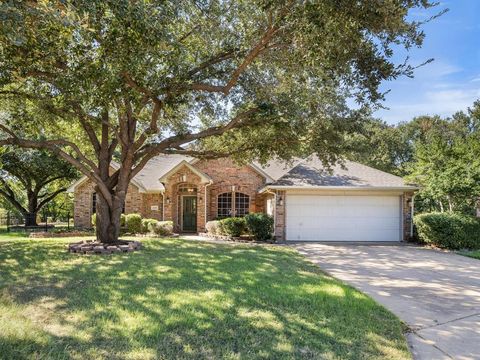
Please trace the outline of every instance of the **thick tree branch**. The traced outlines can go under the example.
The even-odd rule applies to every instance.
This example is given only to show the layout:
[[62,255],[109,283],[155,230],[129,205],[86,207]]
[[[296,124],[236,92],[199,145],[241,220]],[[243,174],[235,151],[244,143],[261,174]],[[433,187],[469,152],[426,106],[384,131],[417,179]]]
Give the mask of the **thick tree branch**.
[[0,183],[3,187],[4,188],[3,190],[0,186],[0,195],[1,195],[8,201],[18,210],[23,213],[27,213],[28,212],[17,200],[14,192],[3,178],[0,177]]
[[46,204],[52,200],[59,194],[66,191],[68,189],[66,188],[61,188],[56,191],[52,193],[42,200],[38,205],[36,209],[36,211],[38,211]]
[[249,119],[254,115],[260,111],[260,108],[252,108],[236,115],[230,122],[222,126],[211,127],[197,133],[185,134],[173,136],[168,138],[157,144],[150,144],[145,146],[137,152],[136,157],[137,164],[133,170],[132,170],[130,178],[132,178],[154,157],[161,153],[167,153],[166,150],[173,151],[186,151],[184,150],[173,150],[184,144],[189,143],[189,142],[211,136],[220,135],[235,128],[237,128],[248,125],[249,121],[245,122],[244,120]]
[[0,123],[0,130],[2,130],[11,136],[10,138],[0,139],[0,146],[12,145],[24,148],[46,149],[59,156],[74,166],[97,185],[109,204],[112,200],[110,191],[105,185],[97,172],[98,170],[95,165],[82,154],[81,160],[87,160],[89,165],[94,165],[90,168],[88,167],[80,161],[61,149],[60,146],[69,146],[75,149],[76,147],[76,152],[81,152],[76,145],[64,140],[46,140],[42,141],[38,140],[34,140],[20,139],[9,129]]
[[260,40],[247,54],[243,61],[233,72],[230,78],[226,84],[221,86],[208,84],[204,83],[195,83],[187,85],[187,89],[200,91],[215,92],[222,93],[227,96],[230,91],[236,84],[240,76],[247,68],[267,47],[267,46],[274,36],[280,29],[278,26],[270,26],[265,32]]

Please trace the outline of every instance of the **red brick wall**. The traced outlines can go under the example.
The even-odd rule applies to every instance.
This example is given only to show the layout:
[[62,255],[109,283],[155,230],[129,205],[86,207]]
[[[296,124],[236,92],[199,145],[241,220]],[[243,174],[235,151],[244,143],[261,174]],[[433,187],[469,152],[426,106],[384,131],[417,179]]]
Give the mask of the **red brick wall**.
[[[165,199],[169,199],[165,203],[165,220],[172,220],[174,223],[174,231],[181,231],[181,216],[180,212],[181,206],[181,196],[178,192],[179,185],[186,184],[194,185],[197,189],[197,231],[202,232],[205,230],[205,206],[204,185],[202,182],[201,178],[186,166],[183,166],[174,173],[169,176],[165,184]],[[183,176],[185,176],[185,180],[184,182]]]
[[[179,185],[183,183],[194,184],[198,188],[197,199],[197,225],[198,231],[204,231],[205,221],[217,218],[217,196],[224,192],[231,192],[234,185],[235,191],[249,195],[249,212],[265,211],[265,196],[256,193],[265,183],[265,179],[249,166],[238,166],[229,159],[217,159],[215,160],[200,160],[192,166],[212,178],[213,184],[207,186],[207,194],[205,194],[205,184],[198,175],[193,172],[186,166],[182,167],[167,179],[165,193],[165,199],[169,198],[169,203],[163,202],[162,194],[139,193],[137,186],[130,185],[126,198],[125,213],[139,213],[144,217],[162,220],[163,205],[165,213],[164,219],[174,221],[176,231],[180,231],[180,200],[177,190]],[[75,225],[79,227],[91,227],[91,216],[93,185],[91,181],[87,181],[75,189],[75,200],[74,211]],[[158,205],[158,211],[151,210],[152,205]],[[205,201],[207,201],[207,214],[205,214]],[[180,175],[186,175],[185,183]]]
[[217,198],[219,194],[232,191],[232,186],[235,186],[235,191],[243,193],[249,196],[250,203],[249,208],[249,212],[258,212],[264,210],[264,199],[257,192],[265,183],[265,178],[259,174],[249,166],[239,166],[231,160],[227,158],[212,160],[201,160],[194,164],[194,167],[212,178],[213,184],[207,187],[208,208],[207,221],[217,218]]
[[[126,196],[125,207],[125,214],[138,213],[142,215],[142,217],[154,218],[160,220],[162,219],[162,198],[161,194],[150,194],[140,193],[135,185],[130,185]],[[76,227],[85,228],[91,228],[92,205],[94,189],[93,183],[89,180],[87,180],[76,188],[74,192],[74,223]],[[157,205],[159,210],[155,211],[151,210],[151,205]]]

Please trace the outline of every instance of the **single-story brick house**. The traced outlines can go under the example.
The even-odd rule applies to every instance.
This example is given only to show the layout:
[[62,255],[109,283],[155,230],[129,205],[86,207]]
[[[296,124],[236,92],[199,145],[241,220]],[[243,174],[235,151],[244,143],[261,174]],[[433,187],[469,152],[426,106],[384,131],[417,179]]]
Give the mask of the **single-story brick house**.
[[[124,209],[125,213],[139,213],[144,217],[173,221],[176,232],[203,232],[207,221],[230,216],[242,216],[250,212],[266,212],[275,218],[275,235],[278,240],[367,241],[401,241],[411,236],[411,224],[413,209],[412,197],[416,187],[405,184],[402,178],[347,160],[344,167],[338,165],[333,167],[332,172],[327,171],[316,157],[295,160],[289,163],[272,161],[265,165],[254,163],[240,167],[229,159],[204,160],[178,155],[160,155],[150,161],[133,180],[129,188]],[[96,196],[92,182],[85,177],[72,185],[69,191],[74,193],[74,215],[75,227],[91,227],[91,216],[95,211]]]

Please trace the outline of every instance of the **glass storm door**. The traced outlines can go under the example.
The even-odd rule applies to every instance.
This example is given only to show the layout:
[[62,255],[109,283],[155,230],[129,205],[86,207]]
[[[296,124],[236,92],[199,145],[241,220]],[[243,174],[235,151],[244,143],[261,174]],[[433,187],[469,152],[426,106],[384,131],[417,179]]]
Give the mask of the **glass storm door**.
[[197,200],[196,196],[182,196],[183,202],[182,210],[183,208],[182,221],[182,231],[195,232],[197,229],[197,225],[196,220],[197,216]]

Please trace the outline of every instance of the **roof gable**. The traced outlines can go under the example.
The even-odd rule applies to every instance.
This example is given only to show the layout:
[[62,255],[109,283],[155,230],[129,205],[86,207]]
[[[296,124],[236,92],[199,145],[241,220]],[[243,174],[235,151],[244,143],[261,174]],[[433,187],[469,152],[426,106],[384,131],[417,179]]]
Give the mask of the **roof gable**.
[[160,182],[165,183],[171,175],[172,175],[183,167],[185,166],[186,167],[195,174],[200,177],[201,181],[206,183],[212,181],[212,179],[206,174],[197,169],[193,166],[187,161],[186,160],[182,160],[182,161],[172,168],[166,173],[162,176],[159,179]]

